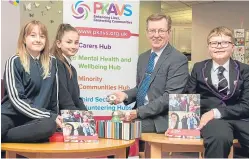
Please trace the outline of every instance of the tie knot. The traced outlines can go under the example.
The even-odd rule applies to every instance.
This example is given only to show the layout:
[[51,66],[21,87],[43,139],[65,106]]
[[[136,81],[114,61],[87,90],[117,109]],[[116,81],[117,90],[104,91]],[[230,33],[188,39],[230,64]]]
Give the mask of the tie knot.
[[154,52],[152,52],[150,56],[152,57],[150,58],[154,58],[158,55]]
[[225,69],[223,66],[219,66],[218,69],[218,74],[223,74],[223,73]]

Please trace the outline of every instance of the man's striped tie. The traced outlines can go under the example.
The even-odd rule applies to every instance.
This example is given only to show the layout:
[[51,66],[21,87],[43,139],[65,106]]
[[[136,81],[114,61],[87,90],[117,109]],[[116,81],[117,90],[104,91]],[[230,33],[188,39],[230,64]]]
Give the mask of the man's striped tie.
[[149,88],[149,84],[151,77],[151,75],[154,69],[155,57],[158,55],[154,52],[152,52],[149,59],[146,71],[142,82],[139,88],[138,89],[137,95],[136,97],[137,107],[144,105],[145,97]]

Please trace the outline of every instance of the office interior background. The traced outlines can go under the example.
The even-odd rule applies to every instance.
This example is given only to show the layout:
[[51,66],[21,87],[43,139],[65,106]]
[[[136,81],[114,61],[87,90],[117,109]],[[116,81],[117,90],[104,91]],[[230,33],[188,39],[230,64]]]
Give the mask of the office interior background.
[[[191,62],[190,67],[194,63],[208,58],[206,38],[210,30],[215,27],[223,25],[235,30],[239,28],[249,29],[249,23],[248,19],[249,11],[249,2],[245,1],[140,1],[139,30],[139,48],[138,53],[142,53],[150,48],[149,44],[146,38],[145,30],[146,26],[145,20],[150,14],[158,12],[164,12],[172,17],[172,29],[170,43],[187,56]],[[1,8],[2,15],[1,22],[2,26],[1,28],[2,36],[1,59],[1,74],[2,76],[5,62],[8,58],[16,52],[16,43],[20,28],[23,25],[28,21],[32,19],[37,19],[45,23],[48,29],[50,44],[52,42],[59,24],[63,22],[63,1],[28,1],[20,1],[18,5],[11,5],[9,1],[2,1]],[[30,10],[29,8],[28,3],[32,4]]]
[[[190,63],[190,67],[196,62],[209,58],[207,51],[207,45],[206,38],[211,29],[218,26],[226,26],[232,29],[237,29],[242,28],[249,31],[249,22],[248,18],[249,12],[249,2],[245,1],[140,1],[139,30],[139,46],[138,55],[151,48],[146,38],[146,19],[151,13],[163,12],[166,14],[171,16],[173,22],[172,26],[170,43],[188,57]],[[58,25],[63,22],[63,1],[59,0],[55,1],[20,1],[18,5],[11,5],[9,1],[1,1],[1,39],[1,77],[2,79],[5,63],[5,61],[11,56],[16,53],[17,40],[21,26],[32,19],[36,19],[41,21],[47,26],[49,33],[49,40],[52,45]],[[31,8],[27,5],[31,3]]]

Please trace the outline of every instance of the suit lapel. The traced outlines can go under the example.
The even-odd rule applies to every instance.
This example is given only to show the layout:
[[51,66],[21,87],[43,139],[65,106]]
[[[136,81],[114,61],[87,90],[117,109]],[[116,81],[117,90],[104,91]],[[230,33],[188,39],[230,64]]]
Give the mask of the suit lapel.
[[229,70],[229,81],[230,91],[229,95],[233,95],[236,90],[238,87],[237,88],[239,77],[239,70],[238,65],[234,60],[230,59]]
[[213,86],[211,78],[212,60],[208,60],[205,64],[203,69],[202,70],[203,79],[206,83],[207,87],[218,97],[223,100],[227,100],[232,97],[235,92],[236,88],[237,90],[237,85],[239,76],[239,72],[238,65],[234,60],[230,59],[229,70],[229,78],[230,92],[229,94],[225,96],[220,94],[217,89]]
[[237,73],[236,68],[235,70],[236,67],[233,60],[231,59],[230,58],[229,71],[229,80],[230,92],[229,90],[230,93],[229,94],[233,92],[235,87],[234,87],[236,83],[236,79]]
[[150,85],[152,81],[153,81],[156,76],[157,73],[159,69],[163,63],[168,57],[168,55],[171,53],[172,47],[169,43],[167,45],[160,56],[155,66],[153,73],[152,73],[149,85]]
[[218,90],[213,86],[211,76],[211,70],[213,65],[212,60],[208,60],[205,64],[203,69],[202,70],[203,79],[205,82],[208,88],[212,91],[216,93],[218,93]]
[[144,78],[148,63],[151,52],[151,50],[150,50],[146,52],[142,60],[141,61],[140,65],[143,66],[141,68],[141,72],[137,72],[142,76],[140,76],[141,78],[139,82],[138,80],[139,84],[139,87],[142,82]]
[[202,70],[203,79],[205,82],[210,91],[215,95],[222,100],[224,100],[228,99],[227,96],[224,96],[219,93],[217,89],[213,86],[211,76],[211,71],[213,64],[212,60],[208,60],[205,64],[203,69]]

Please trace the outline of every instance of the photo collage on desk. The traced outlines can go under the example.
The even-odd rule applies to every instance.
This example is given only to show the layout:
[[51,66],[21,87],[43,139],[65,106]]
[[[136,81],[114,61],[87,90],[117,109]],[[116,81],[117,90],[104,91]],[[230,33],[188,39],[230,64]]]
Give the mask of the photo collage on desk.
[[91,140],[95,140],[99,138],[98,137],[96,130],[96,123],[94,119],[93,118],[93,114],[91,111],[71,110],[61,110],[61,113],[63,122],[62,124],[63,126],[62,131],[63,129],[64,142],[91,142]]
[[169,115],[168,113],[169,119],[169,128],[172,129],[183,129],[192,130],[196,129],[199,125],[200,121],[200,95],[198,94],[170,94],[169,97]]

